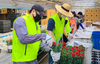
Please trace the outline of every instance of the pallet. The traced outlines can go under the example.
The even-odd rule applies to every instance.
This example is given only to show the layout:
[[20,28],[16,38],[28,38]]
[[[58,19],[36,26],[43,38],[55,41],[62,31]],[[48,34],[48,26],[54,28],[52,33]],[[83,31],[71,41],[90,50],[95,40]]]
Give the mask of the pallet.
[[92,51],[91,62],[91,64],[100,64],[100,52],[96,51]]

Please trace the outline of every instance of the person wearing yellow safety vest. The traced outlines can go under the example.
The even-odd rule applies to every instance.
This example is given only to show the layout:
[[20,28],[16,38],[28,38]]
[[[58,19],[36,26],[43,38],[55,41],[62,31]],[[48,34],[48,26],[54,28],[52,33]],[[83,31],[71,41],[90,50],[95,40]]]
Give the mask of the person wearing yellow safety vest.
[[12,45],[13,43],[12,52],[12,58],[13,64],[38,64],[37,58],[38,52],[40,48],[41,46],[42,48],[43,49],[48,52],[52,49],[45,44],[41,42],[42,39],[46,39],[46,35],[45,33],[41,33],[39,23],[38,21],[41,20],[41,16],[46,17],[45,13],[44,12],[43,13],[44,9],[41,5],[36,4],[33,6],[32,7],[29,13],[25,13],[27,14],[21,17],[17,17],[19,18],[15,19],[13,27],[13,41]]
[[[69,24],[69,20],[66,16],[65,21],[65,27],[67,34],[69,34],[71,30],[70,23]],[[65,42],[69,41],[68,40],[64,34],[63,35],[63,41]]]
[[[69,4],[63,4],[61,7],[60,5],[55,5],[56,8],[58,12],[49,18],[48,21],[47,33],[48,33],[48,35],[50,35],[52,38],[53,41],[60,41],[64,33],[65,36],[68,37],[68,35],[64,27],[64,24],[65,24],[65,19],[64,19],[67,15],[68,17],[72,17],[72,13],[69,11],[70,10],[70,5]],[[53,64],[53,61],[52,58],[49,52],[49,64]],[[54,36],[52,35],[53,32]],[[60,35],[62,36],[60,37]],[[62,35],[61,34],[62,34]]]

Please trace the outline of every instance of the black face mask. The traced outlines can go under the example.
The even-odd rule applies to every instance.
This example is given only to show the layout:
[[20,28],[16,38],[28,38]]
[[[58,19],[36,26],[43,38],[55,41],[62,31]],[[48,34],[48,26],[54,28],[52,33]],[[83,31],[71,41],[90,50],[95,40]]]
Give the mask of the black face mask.
[[36,14],[35,18],[33,15],[35,22],[39,22],[37,21],[41,20],[41,16],[36,13]]

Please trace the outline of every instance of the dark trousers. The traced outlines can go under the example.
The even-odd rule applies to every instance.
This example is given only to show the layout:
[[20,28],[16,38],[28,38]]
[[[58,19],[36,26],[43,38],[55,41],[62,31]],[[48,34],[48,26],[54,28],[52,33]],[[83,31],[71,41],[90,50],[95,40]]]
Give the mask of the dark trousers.
[[65,42],[69,41],[68,40],[64,34],[63,35],[63,41]]
[[47,64],[53,64],[54,61],[53,60],[49,51],[49,63]]

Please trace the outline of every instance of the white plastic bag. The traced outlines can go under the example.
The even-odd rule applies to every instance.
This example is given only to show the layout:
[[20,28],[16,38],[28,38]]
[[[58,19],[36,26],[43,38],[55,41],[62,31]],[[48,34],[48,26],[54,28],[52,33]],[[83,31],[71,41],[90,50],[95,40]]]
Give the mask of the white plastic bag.
[[52,57],[53,61],[58,61],[60,58],[61,52],[58,52],[56,53],[52,51],[50,52]]
[[68,39],[70,42],[71,38],[72,40],[73,34],[69,33]]

